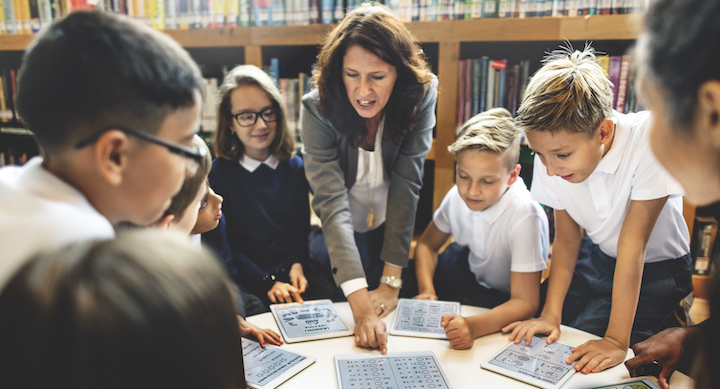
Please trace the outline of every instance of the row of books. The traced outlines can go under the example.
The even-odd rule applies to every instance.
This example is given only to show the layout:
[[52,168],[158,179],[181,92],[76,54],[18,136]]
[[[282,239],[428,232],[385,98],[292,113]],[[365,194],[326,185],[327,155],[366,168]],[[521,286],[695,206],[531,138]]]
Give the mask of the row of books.
[[634,72],[631,72],[631,63],[632,59],[630,55],[625,55],[621,56],[605,56],[598,58],[598,63],[605,71],[613,85],[613,106],[615,110],[622,113],[635,112],[646,109],[642,104],[638,102]]
[[0,167],[8,165],[24,165],[32,156],[26,152],[18,151],[12,148],[7,148],[0,152]]
[[[33,34],[56,19],[78,10],[98,9],[128,15],[158,29],[186,29],[250,26],[330,24],[339,22],[343,16],[367,0],[54,0],[3,0],[0,12],[0,34]],[[404,21],[429,21],[455,19],[510,18],[635,13],[645,12],[647,0],[385,0],[388,6]]]
[[481,57],[483,58],[462,60],[458,64],[458,111],[456,123],[459,127],[477,113],[483,112],[491,108],[504,107],[514,115],[522,98],[529,76],[530,60],[522,60],[517,64],[508,66],[507,60],[492,60],[486,56]]
[[[456,123],[459,127],[474,115],[494,107],[502,107],[508,109],[514,116],[523,97],[526,85],[529,80],[529,69],[530,61],[526,60],[521,61],[516,65],[509,66],[506,60],[493,60],[487,57],[476,59],[461,60],[458,64],[458,107]],[[634,112],[645,108],[638,102],[634,79],[634,74],[630,72],[631,58],[629,54],[621,56],[605,56],[598,58],[598,63],[605,71],[613,85],[613,108],[621,113]]]

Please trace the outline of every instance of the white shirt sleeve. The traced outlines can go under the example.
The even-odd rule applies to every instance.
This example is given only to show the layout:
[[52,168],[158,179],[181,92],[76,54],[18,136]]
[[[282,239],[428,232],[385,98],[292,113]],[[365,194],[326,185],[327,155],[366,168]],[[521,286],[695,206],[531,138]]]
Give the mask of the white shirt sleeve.
[[[641,153],[640,161],[632,179],[631,200],[651,200],[665,197],[666,196],[682,196],[684,192],[680,184],[669,175],[652,153],[646,138],[641,144],[644,149]],[[647,137],[647,133],[643,136]]]
[[531,196],[533,200],[557,210],[563,210],[565,209],[553,187],[552,177],[548,176],[545,165],[541,161],[537,154],[534,159],[533,170],[533,176],[531,186]]
[[512,258],[511,267],[512,272],[528,273],[545,270],[548,253],[549,238],[548,235],[548,222],[544,213],[542,214],[530,214],[523,218],[514,225],[510,233]]
[[457,186],[453,186],[448,192],[443,199],[440,205],[433,215],[433,221],[436,227],[442,232],[447,234],[451,234],[450,214],[451,206],[451,198],[454,196],[459,196],[458,192]]
[[367,280],[363,277],[357,278],[346,281],[340,285],[343,292],[346,297],[355,292],[359,290],[364,288],[368,288]]

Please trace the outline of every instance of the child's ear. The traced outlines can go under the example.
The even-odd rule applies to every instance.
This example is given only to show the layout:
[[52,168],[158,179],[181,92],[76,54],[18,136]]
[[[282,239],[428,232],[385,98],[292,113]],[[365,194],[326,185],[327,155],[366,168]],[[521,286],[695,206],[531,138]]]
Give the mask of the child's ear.
[[110,184],[114,186],[120,185],[123,180],[123,172],[127,166],[129,146],[129,139],[127,135],[121,131],[117,130],[111,130],[106,132],[93,144],[94,156],[98,171],[103,178]]
[[520,164],[516,164],[514,168],[510,171],[510,177],[508,180],[507,185],[510,186],[514,184],[519,176],[519,174],[521,170],[521,166]]
[[612,140],[614,138],[615,126],[614,122],[610,119],[604,118],[599,127],[599,132],[601,144],[608,145]]
[[712,142],[713,149],[720,150],[720,81],[714,80],[705,82],[699,89],[697,109],[694,126],[696,131],[707,131],[706,135],[698,134]]
[[169,230],[175,217],[175,215],[170,214],[165,216],[164,216],[159,220],[151,225],[153,226],[152,227],[161,229],[162,230]]

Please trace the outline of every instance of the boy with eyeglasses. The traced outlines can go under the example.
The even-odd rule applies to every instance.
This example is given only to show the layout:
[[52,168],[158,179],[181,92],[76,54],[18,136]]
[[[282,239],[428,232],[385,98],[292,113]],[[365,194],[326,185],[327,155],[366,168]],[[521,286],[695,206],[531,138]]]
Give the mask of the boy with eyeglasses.
[[201,73],[190,57],[179,45],[163,34],[127,18],[109,13],[79,12],[70,15],[39,34],[25,52],[18,76],[17,107],[22,120],[36,136],[41,156],[30,160],[25,166],[0,168],[0,287],[27,258],[68,243],[93,238],[106,238],[114,236],[113,225],[122,221],[145,226],[159,219],[186,177],[195,172],[203,152],[191,147],[193,136],[197,132],[203,87]]

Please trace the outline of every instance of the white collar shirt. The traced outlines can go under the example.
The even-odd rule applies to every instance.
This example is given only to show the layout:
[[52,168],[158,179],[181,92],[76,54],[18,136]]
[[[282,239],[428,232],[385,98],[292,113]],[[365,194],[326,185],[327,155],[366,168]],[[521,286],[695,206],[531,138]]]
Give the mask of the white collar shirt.
[[468,259],[470,269],[475,276],[478,283],[485,287],[499,290],[509,294],[511,272],[527,273],[545,270],[548,253],[549,238],[547,217],[541,206],[530,198],[530,194],[522,179],[518,177],[516,181],[500,198],[496,203],[482,211],[474,211],[468,208],[455,186],[448,192],[433,217],[433,222],[440,231],[451,234],[457,244],[469,247],[470,251]]
[[262,161],[257,160],[247,156],[248,155],[243,155],[239,162],[241,166],[251,173],[255,171],[260,165],[265,164],[273,170],[277,168],[279,162],[275,156],[271,154],[266,160]]
[[35,157],[22,166],[10,166],[0,169],[0,289],[5,284],[16,270],[27,260],[34,256],[67,244],[89,239],[105,239],[114,237],[114,231],[110,222],[91,205],[82,193],[44,168],[42,157]]
[[547,175],[547,170],[538,157],[535,158],[531,193],[534,200],[558,210],[565,210],[573,220],[586,230],[588,236],[607,255],[616,258],[619,235],[631,200],[641,201],[669,197],[658,218],[647,245],[645,262],[649,263],[681,257],[689,252],[689,233],[682,214],[682,187],[664,170],[650,150],[647,127],[650,112],[623,115],[614,111],[615,135],[612,145],[591,175],[582,183],[570,183],[559,177]]

